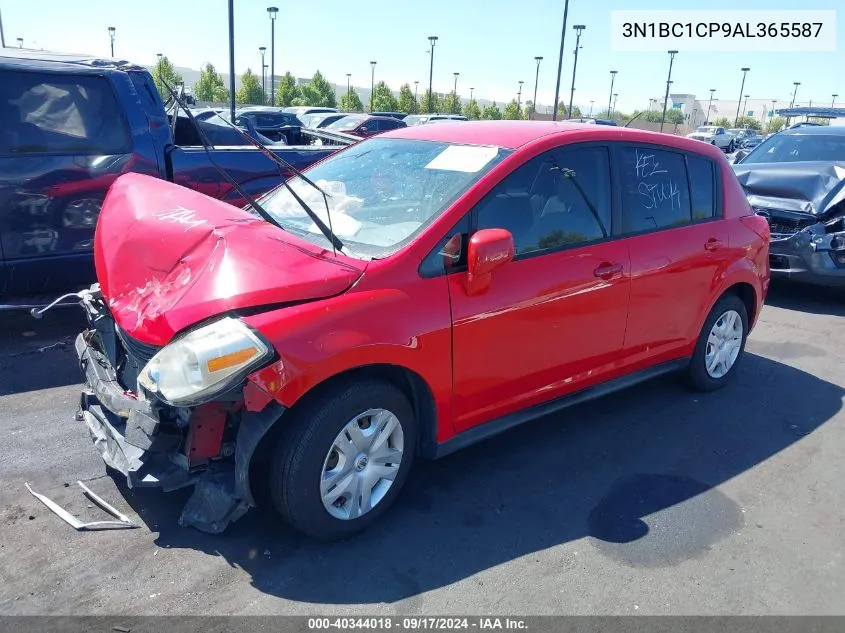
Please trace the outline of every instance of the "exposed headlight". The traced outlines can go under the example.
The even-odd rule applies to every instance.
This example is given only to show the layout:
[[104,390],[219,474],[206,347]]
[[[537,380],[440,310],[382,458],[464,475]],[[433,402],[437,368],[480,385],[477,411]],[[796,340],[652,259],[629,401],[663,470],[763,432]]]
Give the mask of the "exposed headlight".
[[138,382],[145,390],[157,394],[168,403],[182,406],[199,403],[224,391],[241,380],[249,373],[272,356],[272,348],[252,330],[238,319],[226,317],[192,331],[168,344],[151,359],[140,373]]

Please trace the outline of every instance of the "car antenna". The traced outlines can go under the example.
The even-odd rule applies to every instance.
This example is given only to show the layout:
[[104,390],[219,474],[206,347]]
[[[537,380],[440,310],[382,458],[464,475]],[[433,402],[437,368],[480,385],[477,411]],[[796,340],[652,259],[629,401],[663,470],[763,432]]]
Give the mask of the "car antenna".
[[640,112],[631,118],[623,127],[627,128],[630,123],[634,121],[645,113],[645,111],[640,111]]
[[[284,230],[277,220],[268,212],[231,177],[213,158],[210,149],[211,145],[204,131],[192,113],[177,95],[171,86],[162,79],[162,83],[177,103],[177,109],[174,113],[174,122],[178,111],[178,107],[182,108],[196,129],[201,142],[208,158],[211,163],[220,173],[264,220]],[[331,226],[327,226],[316,214],[292,189],[284,179],[283,184],[306,212],[321,232],[332,244],[334,254],[343,249],[343,244],[333,232]],[[263,151],[266,149],[224,118],[220,118],[232,127],[246,139]],[[327,211],[327,216],[331,225],[331,219],[328,210],[328,204],[323,193]],[[270,156],[277,158],[272,152],[266,151]],[[299,173],[296,169],[291,166],[292,171]],[[322,192],[318,186],[311,184]],[[279,160],[287,165],[286,161]]]

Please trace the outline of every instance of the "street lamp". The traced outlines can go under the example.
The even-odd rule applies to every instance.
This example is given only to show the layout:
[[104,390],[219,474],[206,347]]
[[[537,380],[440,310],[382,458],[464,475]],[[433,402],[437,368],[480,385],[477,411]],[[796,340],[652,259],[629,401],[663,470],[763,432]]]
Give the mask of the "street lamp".
[[376,61],[370,61],[371,67],[371,88],[370,109],[371,113],[373,109],[374,97],[374,70],[377,63]]
[[590,110],[588,116],[592,116],[592,115],[594,100],[591,100],[590,103]]
[[419,81],[414,81],[415,86],[414,97],[414,102],[418,110],[418,97],[417,99],[418,91],[418,87]]
[[351,73],[346,73],[347,81],[347,98],[348,102],[350,100],[351,86]]
[[793,95],[792,100],[789,108],[793,108],[795,104],[795,101],[797,93],[797,89],[800,84],[800,82],[794,82],[794,86],[795,86]]
[[710,99],[708,105],[707,113],[706,114],[704,123],[705,125],[709,124],[709,120],[712,104],[713,96],[716,90],[717,89],[710,89]]
[[559,94],[560,82],[562,70],[563,56],[568,13],[569,0],[565,0],[562,29],[561,34],[561,39],[559,55],[559,61],[557,75],[553,109],[553,121],[557,121],[557,115]]
[[614,93],[613,96],[614,97],[613,102],[613,110],[615,113],[616,109],[616,105],[618,96],[618,93]]
[[110,26],[109,28],[108,26],[108,31],[110,38],[111,52],[111,56],[113,59],[114,55],[114,45],[116,29],[114,26]]
[[670,50],[668,52],[670,56],[670,62],[665,94],[664,99],[663,111],[662,115],[660,128],[660,132],[662,132],[665,121],[665,119],[668,102],[669,91],[671,83],[671,75],[674,57],[678,52],[677,50]]
[[832,96],[831,108],[833,108],[835,103],[836,97],[839,95],[836,93],[835,92]]
[[473,94],[474,88],[472,87],[468,90],[470,90],[470,102],[472,102],[473,98]]
[[428,39],[430,42],[430,68],[429,87],[428,96],[427,111],[430,113],[432,110],[432,90],[433,68],[433,64],[434,52],[435,44],[439,37],[435,36],[429,36]]
[[455,95],[456,97],[457,95],[457,83],[458,77],[460,73],[458,72],[454,72],[454,78],[455,78],[453,91]]
[[610,70],[611,78],[611,82],[609,95],[608,100],[608,118],[612,119],[611,108],[611,103],[615,78],[618,71],[614,70]]
[[571,118],[575,86],[575,79],[577,67],[578,55],[580,44],[580,39],[582,31],[586,28],[585,25],[578,24],[580,25],[574,25],[573,28],[576,32],[576,46],[574,52],[574,59],[569,108],[569,110],[567,118]]
[[262,90],[264,97],[264,101],[266,104],[266,93],[265,68],[266,68],[265,59],[266,47],[262,45],[259,49],[261,57],[262,77]]
[[747,100],[749,97],[748,93],[744,95],[743,112],[743,116],[746,116],[747,110]]
[[517,98],[517,114],[518,118],[520,118],[521,106],[521,95],[522,87],[524,83],[524,81],[520,80],[518,82],[519,86]]
[[740,69],[743,73],[743,77],[741,86],[740,95],[738,101],[737,109],[734,126],[735,128],[738,124],[738,120],[739,116],[740,106],[744,89],[744,85],[747,73],[751,68],[744,67]]
[[278,11],[278,7],[267,7],[267,11],[271,21],[271,57],[270,64],[271,84],[270,105],[275,106],[275,22]]
[[19,37],[18,36],[17,41],[19,45],[19,48],[23,49],[22,48],[23,42],[23,38]]
[[533,59],[535,59],[536,63],[535,86],[533,101],[532,106],[532,111],[536,114],[537,91],[538,83],[540,62],[543,60],[543,56],[537,56]]

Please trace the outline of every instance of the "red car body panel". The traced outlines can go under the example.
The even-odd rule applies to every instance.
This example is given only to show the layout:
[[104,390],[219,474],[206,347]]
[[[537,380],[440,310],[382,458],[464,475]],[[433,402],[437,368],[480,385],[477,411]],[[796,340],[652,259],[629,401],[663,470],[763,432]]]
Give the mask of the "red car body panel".
[[127,333],[143,343],[163,346],[179,331],[197,322],[233,309],[302,301],[341,293],[357,280],[367,265],[363,262],[325,252],[243,211],[194,191],[154,178],[134,173],[121,176],[109,190],[98,220],[95,244],[95,265],[99,282],[117,324]]
[[[708,311],[723,292],[736,283],[747,283],[754,292],[753,325],[768,289],[768,229],[764,219],[754,216],[723,154],[717,148],[680,137],[609,127],[548,122],[458,123],[407,127],[384,133],[383,137],[498,145],[514,149],[406,247],[389,257],[367,263],[323,250],[227,205],[160,181],[133,175],[123,177],[113,186],[100,217],[96,254],[102,288],[120,326],[144,342],[162,344],[188,325],[233,308],[282,303],[294,304],[243,317],[275,346],[279,360],[249,376],[250,399],[261,402],[264,394],[289,407],[317,385],[344,372],[372,365],[398,366],[414,374],[430,393],[436,419],[436,438],[439,443],[481,423],[665,361],[689,357]],[[418,273],[420,263],[465,214],[509,172],[544,151],[575,142],[645,142],[705,155],[721,169],[724,218],[648,234],[612,240],[510,262],[492,272],[489,286],[478,294],[467,293],[468,272],[425,278]],[[188,215],[171,212],[184,207],[197,213]]]

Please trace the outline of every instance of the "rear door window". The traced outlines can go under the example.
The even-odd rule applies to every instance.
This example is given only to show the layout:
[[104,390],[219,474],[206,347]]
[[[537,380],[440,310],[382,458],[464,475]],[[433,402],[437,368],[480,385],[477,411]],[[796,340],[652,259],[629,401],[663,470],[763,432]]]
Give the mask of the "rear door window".
[[651,231],[689,224],[691,220],[690,195],[684,154],[643,146],[625,146],[620,151],[624,232],[629,233]]
[[107,155],[131,152],[131,137],[125,120],[109,84],[105,78],[91,75],[76,75],[23,72],[4,72],[0,92],[0,154],[48,154]]

